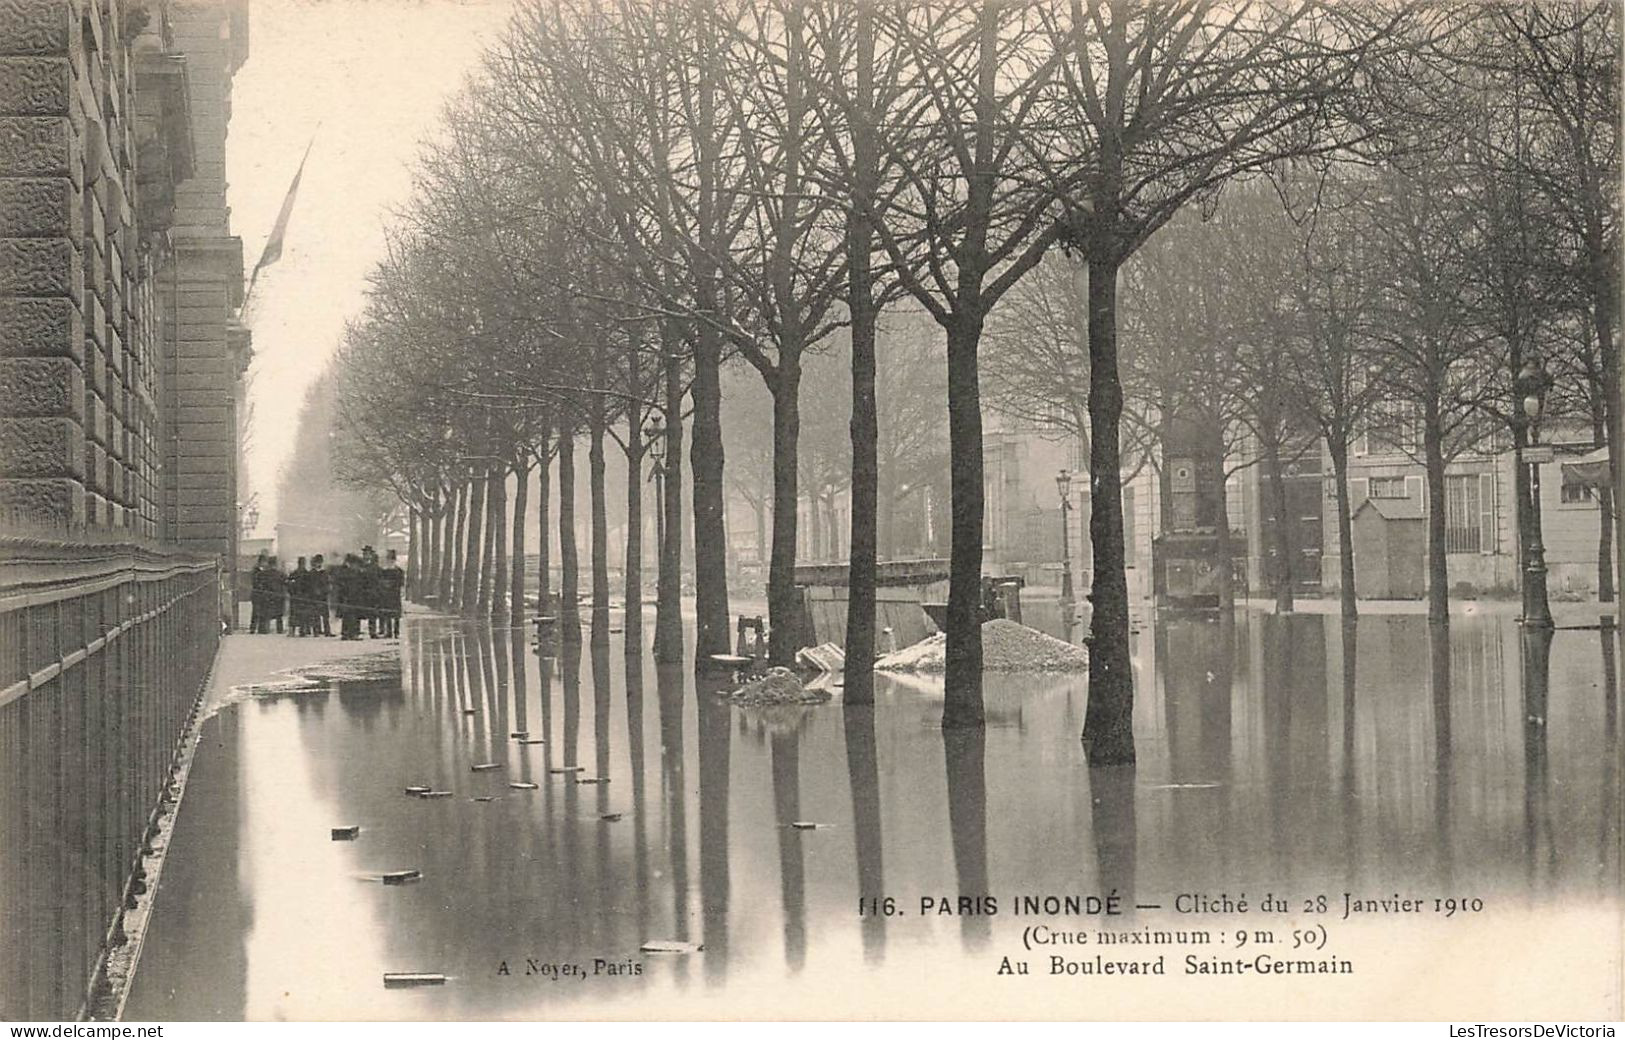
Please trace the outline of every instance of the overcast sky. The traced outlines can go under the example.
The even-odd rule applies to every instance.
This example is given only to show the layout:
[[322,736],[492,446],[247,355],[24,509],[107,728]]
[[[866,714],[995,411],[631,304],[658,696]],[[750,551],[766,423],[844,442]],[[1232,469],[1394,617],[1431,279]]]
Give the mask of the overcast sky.
[[360,312],[367,273],[380,256],[389,213],[408,204],[412,162],[423,139],[434,132],[442,103],[477,65],[481,49],[502,29],[511,8],[508,0],[250,0],[249,57],[234,79],[227,147],[228,198],[234,232],[243,238],[246,268],[256,264],[303,151],[315,135],[280,261],[262,271],[247,317],[255,351],[250,392],[254,418],[248,468],[239,496],[258,493],[260,537],[273,533],[277,476],[287,457],[303,394],[339,343],[346,320]]

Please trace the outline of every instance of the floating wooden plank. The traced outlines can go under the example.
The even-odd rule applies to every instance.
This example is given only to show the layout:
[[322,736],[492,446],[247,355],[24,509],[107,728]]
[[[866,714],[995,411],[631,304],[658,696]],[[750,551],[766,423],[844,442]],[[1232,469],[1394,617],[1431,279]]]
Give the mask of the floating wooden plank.
[[538,745],[543,744],[546,742],[544,738],[524,738],[519,740],[519,743],[523,745]]
[[640,952],[647,953],[659,953],[686,954],[700,951],[704,948],[702,944],[676,940],[648,940],[640,948]]
[[507,784],[510,788],[518,790],[535,790],[539,788],[538,783],[523,781],[514,781]]
[[473,802],[484,803],[496,800],[496,796],[485,795],[487,796],[475,796],[470,799]]
[[611,781],[608,777],[581,776],[575,779],[575,783],[580,784],[606,784]]
[[795,830],[814,830],[827,828],[830,825],[809,821],[794,821],[788,826]]
[[404,793],[408,795],[421,797],[430,794],[432,789],[428,786],[424,785],[412,785],[404,788]]
[[422,879],[421,871],[417,869],[402,870],[386,872],[382,875],[382,880],[385,885],[398,885]]
[[510,737],[517,740],[522,740],[528,737],[528,731],[519,730],[511,732]]
[[493,762],[481,763],[471,765],[471,772],[483,772],[496,770],[501,768],[501,763]]
[[550,774],[571,774],[584,771],[584,767],[577,765],[571,766],[556,766],[549,769]]
[[385,988],[396,988],[435,985],[442,985],[447,981],[447,977],[442,973],[420,972],[385,972],[383,978]]
[[331,828],[331,839],[336,841],[353,840],[358,836],[361,829],[359,825],[349,825]]
[[477,714],[477,708],[464,708],[461,713],[467,716],[471,716]]
[[617,813],[604,813],[597,818],[602,822],[619,822],[625,814],[616,812]]
[[448,798],[452,796],[454,792],[447,790],[426,790],[417,796],[424,799],[435,799]]

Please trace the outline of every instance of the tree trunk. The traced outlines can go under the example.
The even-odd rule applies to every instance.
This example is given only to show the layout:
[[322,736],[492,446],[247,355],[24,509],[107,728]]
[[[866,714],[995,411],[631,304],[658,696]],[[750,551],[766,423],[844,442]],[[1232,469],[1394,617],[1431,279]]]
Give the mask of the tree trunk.
[[794,574],[797,545],[798,460],[800,364],[793,351],[782,350],[777,375],[771,386],[773,405],[773,520],[767,591],[769,619],[769,660],[774,665],[790,667],[798,650],[794,620],[798,613]]
[[644,454],[639,409],[634,408],[627,415],[627,452],[626,516],[627,520],[624,575],[624,594],[625,604],[623,649],[625,654],[641,658],[643,643],[642,559],[643,555],[642,464]]
[[575,508],[573,433],[560,432],[558,445],[559,518],[558,523],[561,582],[559,594],[559,617],[564,639],[580,641],[580,622],[578,598],[578,557],[575,530]]
[[499,487],[502,478],[500,469],[489,468],[485,480],[485,506],[481,547],[478,600],[476,606],[476,614],[484,619],[490,617],[495,576],[495,553],[497,544],[501,541],[503,522],[498,510],[500,496]]
[[538,537],[537,554],[538,558],[537,605],[538,616],[553,616],[555,606],[551,592],[551,534],[550,515],[552,460],[548,437],[544,436],[537,452],[537,465],[538,485],[537,504],[538,520],[537,529]]
[[1219,493],[1215,522],[1217,539],[1216,543],[1219,605],[1222,618],[1233,618],[1235,606],[1235,595],[1234,552],[1228,513],[1228,496],[1223,492],[1224,482],[1224,467],[1222,459],[1219,465]]
[[1600,603],[1610,603],[1615,600],[1616,592],[1613,553],[1613,525],[1611,521],[1614,505],[1613,489],[1605,484],[1599,487],[1597,495],[1600,515],[1598,559],[1598,598]]
[[453,552],[448,554],[448,568],[451,572],[451,583],[450,608],[459,612],[462,608],[466,587],[467,531],[470,508],[472,481],[466,481],[458,488],[457,512],[453,548]]
[[1431,623],[1448,623],[1448,582],[1446,524],[1445,463],[1441,434],[1436,415],[1427,417],[1424,428],[1424,448],[1428,506],[1427,528],[1428,614]]
[[445,510],[445,501],[437,487],[431,497],[430,507],[427,512],[428,526],[426,542],[427,550],[426,568],[422,573],[422,583],[417,594],[417,601],[427,603],[433,601],[436,606],[440,605],[439,588],[442,555],[441,550],[441,532]]
[[482,588],[482,556],[485,548],[484,525],[486,511],[486,480],[482,477],[471,480],[467,525],[461,606],[462,612],[467,616],[472,616],[478,611]]
[[1129,605],[1126,585],[1119,433],[1123,396],[1118,366],[1116,301],[1119,262],[1111,255],[1096,255],[1089,262],[1090,435],[1090,531],[1094,563],[1089,668],[1089,692],[1083,735],[1090,766],[1130,763],[1136,760],[1132,724],[1134,690],[1129,641]]
[[950,552],[950,583],[947,607],[945,697],[942,725],[945,729],[984,726],[982,683],[983,656],[980,608],[984,522],[983,453],[977,354],[982,327],[982,316],[959,316],[948,330],[947,345],[952,530]]
[[1352,513],[1348,480],[1348,445],[1329,438],[1328,446],[1332,462],[1338,515],[1340,611],[1345,620],[1356,618],[1358,612],[1355,579],[1355,561],[1352,540]]
[[453,610],[453,590],[454,548],[456,544],[456,523],[459,493],[457,487],[447,488],[443,496],[443,507],[441,521],[441,537],[436,572],[437,608],[443,611]]
[[607,641],[609,631],[608,533],[605,480],[604,423],[595,419],[589,430],[589,482],[591,543],[590,550],[592,600],[591,605],[591,633],[594,641]]
[[492,583],[490,592],[489,615],[505,624],[510,618],[507,603],[510,579],[509,572],[509,528],[507,482],[509,470],[506,466],[493,469],[492,492],[495,497],[495,504],[492,510],[493,520],[492,541],[494,546]]
[[682,420],[682,362],[674,349],[667,352],[664,375],[665,452],[658,491],[663,518],[657,577],[657,600],[654,654],[658,664],[677,664],[683,661],[684,643],[681,616],[682,472],[683,433]]
[[702,333],[696,355],[695,373],[691,389],[693,438],[690,450],[690,464],[692,469],[696,614],[695,670],[712,669],[711,656],[732,653],[729,637],[729,608],[726,575],[726,532],[723,513],[723,474],[724,452],[720,421],[720,343],[706,341],[716,338]]
[[404,592],[404,598],[411,599],[416,596],[419,578],[421,549],[422,545],[420,527],[423,521],[423,514],[414,506],[408,505],[408,552]]
[[1264,466],[1275,521],[1270,532],[1271,549],[1275,559],[1275,565],[1272,569],[1272,584],[1277,614],[1291,613],[1294,609],[1291,522],[1279,441],[1267,438],[1264,445]]
[[[848,304],[850,320],[852,396],[849,431],[851,446],[851,511],[843,702],[846,706],[873,704],[873,669],[876,635],[876,578],[878,558],[877,502],[878,496],[878,427],[876,397],[876,332],[879,310],[874,301],[872,275],[873,231],[870,212],[874,200],[877,162],[873,104],[874,45],[873,12],[870,3],[858,3],[855,14],[856,112],[853,129],[854,203],[847,230]],[[858,814],[857,786],[854,782],[855,820],[859,821],[859,860],[863,862],[862,816]],[[878,883],[879,852],[872,853],[877,877],[860,879],[860,893],[868,881]],[[872,750],[874,734],[870,717],[867,747]],[[875,842],[879,837],[878,809],[873,826]],[[852,730],[848,728],[850,759]]]
[[527,521],[530,467],[528,460],[521,454],[514,466],[516,481],[514,499],[511,541],[512,547],[509,601],[509,620],[514,627],[522,627],[526,621],[525,581],[527,558],[527,549],[525,525]]

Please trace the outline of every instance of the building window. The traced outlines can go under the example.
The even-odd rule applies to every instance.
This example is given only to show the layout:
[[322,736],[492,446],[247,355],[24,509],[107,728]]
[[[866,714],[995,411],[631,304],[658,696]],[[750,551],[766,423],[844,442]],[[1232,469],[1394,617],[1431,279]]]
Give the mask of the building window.
[[1560,502],[1565,505],[1596,504],[1597,500],[1593,486],[1589,484],[1574,482],[1565,482],[1561,485]]
[[1374,476],[1369,479],[1368,497],[1375,499],[1407,499],[1406,481],[1403,476]]
[[1446,552],[1451,553],[1479,553],[1482,543],[1480,482],[1478,474],[1464,475],[1447,475],[1445,486],[1446,512]]

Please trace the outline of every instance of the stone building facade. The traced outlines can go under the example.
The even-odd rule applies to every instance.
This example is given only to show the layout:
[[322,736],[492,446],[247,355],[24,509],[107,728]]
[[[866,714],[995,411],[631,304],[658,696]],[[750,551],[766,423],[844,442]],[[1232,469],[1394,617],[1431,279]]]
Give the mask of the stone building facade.
[[241,297],[241,244],[230,235],[223,162],[231,74],[246,57],[246,0],[0,0],[0,528],[75,536],[90,529],[138,540],[152,539],[230,558],[235,537],[235,401],[248,338],[233,322]]

